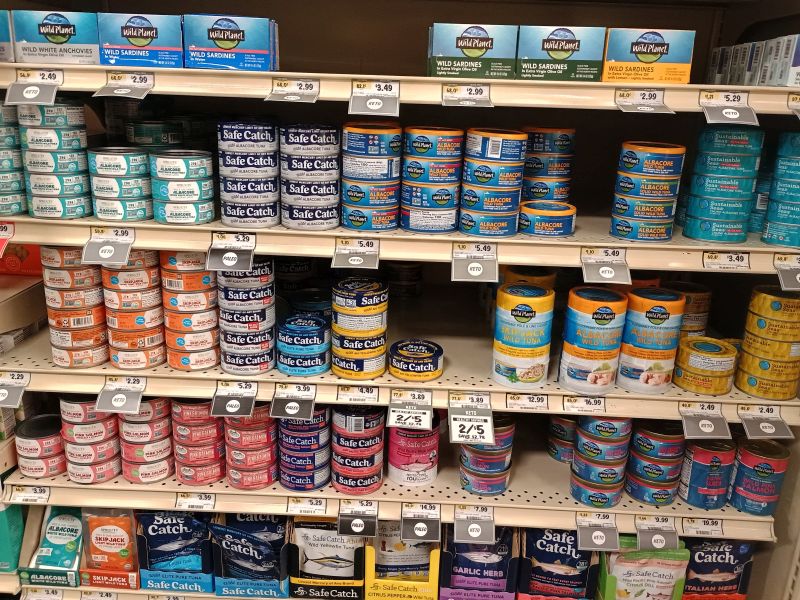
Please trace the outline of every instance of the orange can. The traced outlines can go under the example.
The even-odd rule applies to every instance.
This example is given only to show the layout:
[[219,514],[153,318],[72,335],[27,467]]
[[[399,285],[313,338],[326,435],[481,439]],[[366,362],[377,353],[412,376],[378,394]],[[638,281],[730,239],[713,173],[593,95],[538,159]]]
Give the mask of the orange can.
[[71,349],[92,347],[106,344],[108,337],[108,331],[104,323],[99,325],[82,329],[60,329],[53,327],[49,327],[51,345],[58,348]]
[[99,286],[77,290],[72,290],[66,289],[62,290],[44,287],[45,298],[46,306],[57,309],[68,308],[87,308],[103,304],[103,289]]
[[143,331],[161,325],[164,319],[162,307],[158,306],[150,309],[129,311],[123,311],[107,308],[106,313],[106,321],[108,326],[115,329],[134,331]]
[[166,348],[162,345],[150,348],[146,348],[134,350],[121,350],[115,349],[111,351],[111,362],[118,368],[124,370],[139,370],[157,366],[164,363],[166,359]]
[[108,339],[109,345],[112,349],[127,350],[131,350],[149,348],[163,344],[165,339],[163,327],[160,325],[150,329],[139,331],[131,331],[108,328]]
[[206,253],[202,252],[174,251],[170,250],[160,250],[160,266],[165,269],[173,271],[205,271],[207,257]]
[[54,268],[73,268],[81,266],[82,252],[82,247],[64,247],[40,246],[40,260],[43,267]]
[[174,369],[184,371],[195,371],[204,370],[218,365],[220,359],[219,348],[215,347],[208,350],[197,352],[191,352],[169,349],[167,351],[168,365]]
[[100,267],[94,266],[85,266],[83,267],[68,269],[58,269],[44,268],[42,275],[45,286],[58,289],[75,289],[88,288],[102,284],[101,272]]
[[185,313],[169,310],[164,310],[164,322],[167,329],[182,333],[206,331],[217,327],[218,323],[218,314],[216,309],[194,313]]
[[102,268],[102,280],[104,288],[112,290],[120,290],[125,291],[145,289],[160,285],[160,277],[159,268],[154,266],[147,268],[127,270]]
[[155,307],[161,305],[161,287],[154,287],[136,291],[122,291],[107,289],[103,290],[105,305],[109,308],[121,310],[141,310]]
[[162,293],[163,306],[167,309],[182,312],[195,312],[204,311],[215,308],[217,304],[218,293],[216,287],[211,289],[195,292],[176,292],[164,289]]
[[161,272],[162,286],[164,290],[180,292],[193,292],[211,289],[216,287],[216,273],[209,271],[200,271],[192,272],[174,271],[162,268]]
[[123,269],[139,269],[152,267],[158,265],[159,261],[158,250],[152,250],[132,249],[130,253],[125,267],[117,267]]
[[173,350],[193,352],[208,350],[219,345],[219,328],[214,328],[207,331],[195,332],[179,332],[168,329],[165,329],[166,344],[168,348]]
[[71,349],[51,348],[53,363],[57,366],[65,368],[88,368],[101,365],[108,361],[109,357],[109,350],[107,345],[103,344],[95,347],[78,349]]
[[75,308],[61,309],[47,308],[48,322],[51,327],[62,329],[79,329],[101,325],[105,325],[105,308],[102,304],[88,308]]

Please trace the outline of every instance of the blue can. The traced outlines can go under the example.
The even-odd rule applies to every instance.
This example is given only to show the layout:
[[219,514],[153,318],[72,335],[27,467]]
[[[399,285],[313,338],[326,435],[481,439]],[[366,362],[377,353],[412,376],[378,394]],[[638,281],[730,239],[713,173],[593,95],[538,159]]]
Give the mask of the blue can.
[[153,200],[175,202],[196,202],[212,200],[215,196],[214,183],[213,179],[183,180],[165,180],[153,178],[151,180],[152,187],[151,190]]
[[716,152],[734,154],[760,155],[763,146],[765,134],[763,130],[751,127],[710,126],[704,129],[699,136],[698,147],[698,152]]
[[19,214],[24,214],[27,210],[27,204],[26,195],[23,193],[13,193],[9,194],[0,194],[0,217],[12,216]]
[[407,231],[422,233],[447,233],[455,231],[458,227],[458,218],[459,212],[458,208],[433,209],[419,208],[403,204],[402,203],[400,211],[400,228]]
[[135,222],[154,219],[154,208],[152,198],[126,199],[111,199],[93,198],[92,200],[94,215],[100,220],[106,221]]
[[637,198],[615,194],[612,206],[612,214],[618,216],[639,219],[645,219],[666,220],[674,217],[676,203],[676,199],[644,198]]
[[625,476],[626,459],[612,462],[607,462],[594,460],[576,452],[573,457],[572,464],[572,472],[581,479],[587,481],[604,484],[614,484],[622,482]]
[[74,219],[92,215],[92,204],[90,195],[54,197],[52,196],[35,196],[28,194],[27,198],[28,212],[31,217],[38,218]]
[[[279,187],[279,178],[275,177],[271,178],[238,178],[224,176],[220,176],[219,180],[220,190],[220,199],[228,201],[237,201],[268,202],[278,200],[280,196]],[[154,181],[154,195],[155,193],[155,179]]]
[[229,352],[237,354],[258,353],[268,350],[274,347],[275,343],[275,327],[258,332],[235,332],[224,330],[220,330],[220,349],[224,352]]
[[625,459],[628,455],[629,437],[623,438],[601,438],[590,434],[579,427],[576,431],[576,437],[575,444],[576,452],[597,461],[614,462]]
[[784,132],[779,135],[777,154],[778,157],[800,157],[800,133],[796,132]]
[[396,206],[400,200],[401,190],[401,186],[400,182],[396,180],[387,182],[383,181],[379,182],[366,182],[341,179],[341,202],[355,205],[372,207],[391,206]]
[[280,472],[280,485],[288,490],[301,492],[315,490],[326,486],[330,481],[330,467],[327,465],[314,471],[308,472],[290,470],[281,465]]
[[574,448],[574,442],[562,440],[551,435],[547,439],[546,449],[549,455],[557,461],[571,464],[574,458],[575,453]]
[[574,206],[563,202],[545,201],[525,201],[520,208],[518,227],[520,233],[531,235],[556,237],[561,236],[568,236],[574,234],[576,215],[576,210]]
[[687,445],[679,490],[679,495],[684,501],[693,506],[706,509],[720,509],[725,505],[734,467],[736,447],[732,441],[726,440],[710,440],[706,441],[692,441]]
[[232,287],[218,283],[218,302],[220,307],[229,310],[256,310],[266,306],[274,305],[275,299],[275,283],[270,283],[254,287]]
[[584,431],[594,436],[607,439],[621,439],[630,437],[632,429],[632,419],[621,417],[603,417],[581,416],[578,420],[578,427]]
[[524,163],[523,176],[527,178],[550,177],[570,177],[572,173],[573,155],[566,154],[537,153],[539,154],[526,154]]
[[780,495],[785,473],[788,468],[789,450],[776,441],[768,440],[742,440],[737,450],[734,472],[728,496],[728,500],[732,507],[750,514],[765,516],[774,514]]
[[219,151],[218,156],[219,175],[235,177],[277,177],[280,173],[280,166],[277,152],[241,152]]
[[626,477],[624,487],[626,492],[633,498],[643,503],[657,506],[668,505],[674,502],[677,497],[678,481],[669,482],[663,483],[664,482],[646,481],[633,475],[629,472]]
[[673,482],[680,477],[683,461],[683,456],[678,456],[670,459],[662,458],[656,458],[643,456],[634,451],[631,451],[627,463],[627,468],[629,472],[646,481],[663,482]]
[[463,172],[463,183],[472,185],[493,187],[518,188],[522,184],[524,163],[500,162],[469,158],[465,158]]
[[464,144],[464,130],[442,127],[430,127],[406,126],[404,130],[404,155],[409,156],[419,156],[431,158],[461,158]]
[[691,178],[690,193],[695,195],[719,198],[738,199],[747,200],[752,199],[755,188],[755,178],[749,177],[729,177],[693,174]]
[[673,229],[673,220],[644,220],[624,218],[612,215],[611,222],[610,234],[615,237],[636,241],[648,241],[659,242],[671,240]]
[[800,180],[800,156],[796,157],[780,157],[775,160],[775,167],[774,176],[780,178]]
[[774,200],[769,202],[767,212],[766,219],[771,222],[794,225],[800,225],[800,202],[783,202]]
[[667,176],[680,176],[682,172],[686,150],[685,146],[670,143],[637,141],[630,141],[622,144],[618,165],[618,171],[644,175]]
[[758,171],[761,159],[760,155],[753,155],[722,153],[710,153],[704,152],[698,154],[695,160],[694,167],[694,172],[699,174],[729,176],[738,177],[755,177]]
[[367,231],[387,231],[397,229],[398,225],[399,206],[375,207],[370,207],[352,206],[343,202],[341,209],[341,222],[344,227],[348,229]]
[[348,154],[342,154],[342,165],[341,169],[342,177],[351,180],[368,182],[377,181],[387,181],[398,180],[401,175],[401,158],[394,156],[381,156],[377,157]]
[[570,492],[572,497],[577,501],[586,506],[593,508],[611,508],[615,506],[620,502],[622,495],[623,483],[609,484],[604,484],[583,480],[572,472],[570,480]]
[[475,159],[499,161],[504,162],[519,162],[524,161],[528,135],[522,132],[514,130],[471,128],[467,132],[464,156]]
[[755,200],[746,200],[719,198],[714,198],[692,195],[687,196],[685,205],[686,215],[698,218],[712,219],[726,221],[742,221],[749,218],[755,204]]
[[800,202],[800,180],[785,179],[777,177],[773,179],[769,197],[771,201]]
[[277,346],[279,351],[297,355],[311,355],[323,353],[330,349],[330,332],[327,324],[324,319],[310,316],[290,316],[283,320],[278,328]]
[[460,183],[448,184],[414,184],[404,181],[401,188],[401,200],[403,204],[413,207],[426,208],[454,208],[458,206],[462,187]]
[[20,132],[18,126],[14,125],[15,126],[6,126],[0,127],[0,148],[9,149],[15,149],[20,147],[21,140],[20,137]]
[[571,179],[565,178],[525,178],[522,183],[522,196],[523,200],[541,200],[568,201],[570,196],[571,186]]
[[280,201],[262,202],[230,202],[222,200],[221,205],[221,211],[220,215],[222,223],[230,227],[247,227],[262,228],[275,226],[280,224]]
[[461,205],[470,210],[474,210],[484,212],[512,212],[519,209],[521,195],[521,191],[518,187],[513,189],[507,188],[498,188],[469,185],[465,183],[462,187]]
[[679,202],[675,210],[675,215],[674,222],[681,227],[685,226],[686,214],[687,212],[686,205]]
[[724,221],[708,219],[703,219],[690,216],[687,214],[686,220],[683,230],[683,236],[690,238],[705,241],[725,243],[740,243],[747,240],[748,221]]
[[430,159],[411,156],[407,156],[403,158],[402,177],[403,182],[430,184],[452,184],[460,181],[462,174],[462,162],[461,158]]
[[772,245],[800,248],[800,225],[794,225],[765,221],[761,240],[765,243]]
[[568,154],[574,152],[575,142],[575,129],[550,128],[532,127],[526,127],[523,129],[527,134],[527,153],[534,153],[540,152],[551,153],[563,153]]
[[314,471],[329,466],[331,459],[331,451],[330,446],[326,446],[320,449],[310,452],[302,452],[282,450],[280,453],[280,467],[290,471],[303,472]]
[[292,419],[281,419],[279,422],[279,429],[288,432],[298,433],[309,432],[319,432],[324,429],[328,429],[330,425],[331,413],[329,406],[324,408],[315,407],[310,420]]
[[399,125],[384,123],[365,123],[346,123],[342,129],[342,148],[345,153],[362,156],[383,157],[400,157],[402,150],[402,130]]
[[669,199],[677,197],[680,185],[680,177],[661,177],[649,175],[635,175],[618,171],[614,190],[615,194],[633,197],[644,198],[654,198]]
[[205,224],[214,220],[215,211],[213,202],[167,202],[159,200],[153,200],[155,222],[166,224],[187,225]]
[[[337,178],[340,173],[338,153],[330,156],[304,155],[293,155],[281,153],[279,164],[275,160],[275,173],[271,176],[278,175],[278,165],[282,177],[298,181],[329,181]],[[220,168],[220,174],[228,174],[223,172],[221,163]],[[220,153],[220,162],[223,158],[222,153]]]
[[217,124],[218,149],[222,151],[247,152],[274,152],[278,150],[278,136],[277,127],[274,123],[268,122],[244,121],[222,121]]
[[330,353],[328,351],[313,355],[295,355],[283,353],[279,350],[277,360],[277,367],[280,372],[286,375],[303,377],[319,375],[327,372],[330,368]]
[[483,237],[508,237],[516,234],[518,226],[518,212],[498,213],[474,211],[466,208],[462,208],[459,223],[459,230],[463,233]]
[[748,221],[748,233],[762,233],[766,222],[766,211],[754,211],[750,215]]
[[633,432],[631,440],[631,451],[637,452],[640,456],[661,459],[683,458],[686,443],[681,425],[670,422],[644,422]]

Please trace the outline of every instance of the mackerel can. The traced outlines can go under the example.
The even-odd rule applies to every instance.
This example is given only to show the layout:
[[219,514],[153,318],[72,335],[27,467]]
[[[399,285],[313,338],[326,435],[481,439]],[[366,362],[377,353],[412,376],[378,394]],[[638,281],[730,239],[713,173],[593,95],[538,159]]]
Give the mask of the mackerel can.
[[53,105],[40,105],[26,104],[17,106],[17,117],[20,125],[34,127],[74,127],[86,125],[83,102],[79,100],[57,98]]
[[746,513],[763,516],[773,515],[777,507],[784,476],[788,468],[790,451],[778,442],[771,440],[740,440],[733,471],[732,480],[728,495],[728,501],[733,507]]
[[99,175],[120,177],[149,174],[149,162],[147,152],[137,148],[125,147],[100,147],[88,150],[88,164],[89,172],[93,175]]
[[688,443],[682,469],[678,493],[681,499],[693,506],[706,509],[719,509],[723,507],[727,500],[728,489],[731,481],[736,453],[736,448],[733,442],[726,440],[709,440],[707,441],[692,441]]
[[149,169],[153,178],[168,180],[202,179],[211,178],[214,174],[212,152],[197,150],[173,149],[149,154]]

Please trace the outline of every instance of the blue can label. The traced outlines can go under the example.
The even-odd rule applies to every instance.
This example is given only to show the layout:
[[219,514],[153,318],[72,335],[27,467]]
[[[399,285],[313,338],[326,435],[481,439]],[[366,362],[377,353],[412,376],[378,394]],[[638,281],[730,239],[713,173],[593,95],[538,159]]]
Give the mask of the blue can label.
[[550,131],[540,130],[533,130],[528,132],[527,149],[527,153],[556,153],[569,154],[574,151],[574,132],[554,130]]
[[517,232],[518,220],[518,213],[481,213],[467,210],[462,208],[459,224],[460,231],[467,234],[485,237],[506,237],[515,235]]
[[800,248],[800,226],[796,225],[791,225],[780,223],[775,223],[767,221],[764,225],[762,236],[762,241],[769,244],[796,248]]
[[525,158],[524,169],[524,178],[551,177],[570,177],[572,173],[572,169],[573,155],[538,153],[540,154],[527,154]]
[[148,220],[154,218],[154,208],[152,199],[148,198],[136,199],[109,199],[93,198],[93,207],[95,216],[100,220],[128,222],[134,222]]
[[651,152],[623,147],[620,154],[618,167],[619,171],[630,173],[647,175],[668,176],[681,176],[685,154],[666,154],[655,151]]
[[676,199],[666,200],[626,197],[628,196],[615,195],[612,207],[612,214],[618,216],[639,219],[649,219],[664,220],[673,218],[676,204]]
[[672,238],[673,221],[648,221],[620,218],[622,217],[612,216],[610,234],[615,237],[638,241],[667,241]]
[[769,197],[771,201],[800,202],[800,179],[796,180],[777,178],[773,179]]
[[445,233],[455,231],[458,226],[458,214],[459,212],[457,208],[447,209],[428,209],[411,207],[405,204],[401,206],[400,217],[400,224],[402,229],[413,232],[436,233]]
[[424,184],[451,184],[461,181],[462,163],[461,159],[425,159],[414,157],[406,157],[403,159],[402,176],[403,181],[423,183]]
[[670,178],[645,175],[633,175],[625,173],[618,173],[615,185],[615,193],[618,194],[632,197],[672,199],[677,197],[680,184],[680,178],[676,177]]
[[[763,130],[751,127],[706,127],[700,135],[698,145],[698,152],[714,152],[757,155],[761,153],[765,135]],[[783,146],[779,142],[779,147]]]
[[0,195],[0,216],[11,216],[25,213],[27,210],[27,201],[24,193],[17,193],[15,194],[6,194]]
[[399,202],[401,185],[398,181],[382,182],[372,182],[350,181],[342,178],[341,183],[341,202],[355,205],[372,207],[389,206],[395,206]]
[[605,463],[588,460],[585,456],[580,453],[573,454],[572,470],[577,476],[586,481],[604,484],[615,484],[621,482],[625,475],[625,461]]
[[[800,135],[796,132],[782,132],[779,138],[777,155],[780,157],[800,157]],[[759,130],[762,135],[763,137],[763,131]]]
[[525,200],[544,200],[569,201],[571,187],[569,179],[549,179],[541,178],[529,179],[525,178],[522,183],[522,198]]
[[343,151],[356,155],[367,156],[400,156],[402,149],[402,135],[397,132],[383,132],[377,128],[368,132],[359,132],[349,129],[346,124],[343,133]]
[[517,188],[522,184],[524,163],[505,163],[466,158],[464,162],[463,173],[463,183],[479,186],[496,187]]
[[401,194],[401,200],[404,205],[422,208],[454,208],[458,206],[459,199],[462,185],[458,183],[447,185],[440,185],[434,184],[430,185],[414,184],[404,181],[402,185]]
[[591,482],[585,482],[573,476],[570,483],[570,491],[573,498],[586,506],[596,508],[610,508],[619,503],[622,495],[622,485],[616,486],[610,488],[596,489],[593,488]]
[[418,156],[430,158],[461,158],[464,139],[463,133],[456,135],[441,133],[442,134],[428,133],[412,133],[407,129],[404,135],[404,154],[407,156]]
[[644,503],[654,505],[667,505],[672,503],[677,496],[677,492],[678,482],[676,481],[671,484],[655,484],[643,480],[629,474],[625,482],[625,491],[632,497]]
[[[5,148],[7,149],[0,149],[0,171],[18,171],[23,169],[23,162],[22,155],[19,149]],[[46,173],[54,172],[54,170],[45,170]]]
[[501,130],[492,130],[482,131],[468,131],[466,138],[465,153],[466,157],[483,160],[518,162],[523,161],[526,151],[526,141],[519,136],[508,136]]
[[149,159],[147,153],[133,148],[99,148],[88,151],[88,167],[91,174],[96,175],[118,176],[139,175],[149,174]]
[[330,352],[326,352],[314,355],[307,355],[299,356],[286,354],[279,351],[278,356],[277,367],[280,372],[287,375],[298,376],[309,376],[318,375],[327,372],[330,367]]
[[642,456],[636,452],[632,452],[629,456],[628,461],[628,470],[638,477],[646,481],[661,482],[675,481],[680,477],[683,460],[680,456],[670,460],[655,460],[649,457]]
[[800,156],[796,157],[779,157],[775,162],[775,167],[774,176],[778,178],[782,178],[800,180]]
[[469,185],[465,183],[462,187],[462,197],[461,202],[463,207],[482,212],[512,212],[518,210],[522,191],[518,188],[514,189],[504,189],[492,188]]
[[760,155],[729,154],[727,153],[699,153],[695,159],[694,168],[694,172],[702,174],[741,177],[756,177],[760,163]]
[[196,180],[167,180],[151,178],[152,186],[151,192],[154,200],[176,202],[194,202],[210,200],[214,198],[214,183],[213,179]]
[[378,208],[356,207],[346,204],[342,204],[341,209],[342,210],[341,219],[342,224],[345,228],[366,231],[384,231],[396,229],[398,226],[398,219],[399,207],[394,207]]

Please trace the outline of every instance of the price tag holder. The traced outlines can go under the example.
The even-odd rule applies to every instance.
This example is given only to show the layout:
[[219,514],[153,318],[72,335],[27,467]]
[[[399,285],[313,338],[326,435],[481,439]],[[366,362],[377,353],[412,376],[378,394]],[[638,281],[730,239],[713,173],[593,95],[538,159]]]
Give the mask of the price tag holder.
[[473,242],[453,242],[452,254],[451,281],[482,282],[497,283],[499,278],[499,270],[497,254],[497,245],[493,243]]
[[82,262],[86,264],[98,264],[112,266],[127,265],[131,249],[135,239],[135,230],[130,228],[92,227],[89,239],[83,247],[82,256]]
[[664,103],[665,90],[652,88],[644,89],[632,89],[624,88],[615,90],[615,102],[618,108],[624,112],[659,113],[676,114]]
[[476,393],[450,392],[448,413],[450,437],[450,443],[481,444],[495,444],[495,439],[490,394],[486,393]]
[[494,511],[493,507],[488,506],[466,505],[460,504],[455,506],[454,529],[454,541],[458,543],[491,544],[495,543],[495,532]]
[[377,269],[379,264],[380,241],[377,239],[368,239],[336,238],[336,244],[331,266],[334,268],[348,268]]
[[605,397],[570,396],[563,397],[563,412],[574,414],[603,414],[606,412]]
[[611,513],[601,513],[577,512],[576,519],[578,546],[579,550],[590,551],[615,551],[619,549],[619,533],[616,524],[615,514]]
[[714,270],[737,271],[750,271],[750,256],[749,252],[729,252],[705,251],[703,254],[703,265],[704,269]]
[[155,84],[155,74],[152,72],[112,72],[107,73],[107,84],[93,94],[93,97],[117,97],[130,98],[138,100],[144,99],[151,91]]
[[269,101],[296,102],[307,103],[314,103],[318,100],[320,92],[320,79],[315,79],[273,78],[271,92],[264,100]]
[[392,389],[386,427],[398,427],[423,430],[431,430],[433,418],[432,397],[432,392],[425,390]]
[[274,418],[287,418],[301,420],[311,420],[313,416],[316,394],[316,385],[312,384],[293,384],[277,383],[275,392],[270,409],[270,416]]
[[401,528],[400,537],[402,541],[413,542],[425,541],[430,542],[439,542],[441,537],[441,516],[440,505],[423,503],[403,503],[401,510]]
[[800,119],[800,93],[794,93],[789,93],[787,101],[787,105],[790,111],[794,113]]
[[731,439],[731,433],[727,422],[722,415],[722,404],[713,402],[679,402],[679,409],[686,439]]
[[214,510],[216,501],[216,495],[211,493],[181,492],[176,495],[175,509],[184,510],[191,510],[210,511]]
[[749,105],[749,93],[745,91],[733,90],[702,90],[699,96],[699,103],[705,115],[707,123],[712,124],[720,123],[758,126],[759,122],[755,112]]
[[736,408],[748,439],[794,439],[794,433],[781,416],[780,406],[771,405],[740,405]]
[[679,544],[679,540],[675,525],[674,517],[664,516],[651,516],[637,515],[635,518],[635,526],[637,534],[637,542],[639,550],[646,550],[677,549]]
[[339,512],[337,522],[337,531],[339,535],[363,537],[375,537],[377,533],[378,511],[378,502],[373,500],[352,500],[344,499],[339,501]]
[[11,503],[24,504],[48,504],[50,497],[50,488],[43,486],[33,486],[13,485],[11,493]]
[[56,588],[25,588],[22,597],[25,600],[62,600],[64,590]]
[[30,384],[31,374],[20,372],[7,372],[0,372],[0,408],[10,408],[15,409],[19,407],[25,390]]
[[152,594],[148,594],[148,600],[186,600],[186,596],[174,595],[166,595]]
[[457,83],[442,84],[442,106],[457,106],[480,107],[492,108],[494,106],[491,99],[491,86],[487,83],[469,83],[467,84]]
[[547,395],[537,394],[511,393],[506,393],[506,408],[511,409],[516,409],[534,412],[549,412],[549,398]]
[[15,228],[14,223],[8,222],[0,222],[0,258],[2,258],[7,247],[13,237],[15,232]]
[[581,248],[581,266],[585,283],[618,283],[631,285],[632,281],[629,268],[626,261],[626,250],[622,248]]
[[327,500],[323,498],[297,497],[288,497],[287,504],[287,515],[312,516],[324,516],[327,511]]
[[16,81],[9,85],[5,98],[5,105],[16,105],[23,104],[46,105],[50,106],[54,104],[57,92],[64,81],[63,70],[45,69],[16,69]]
[[99,393],[95,407],[97,411],[125,414],[135,414],[139,412],[142,397],[147,385],[147,378],[138,376],[107,376],[104,386]]
[[784,254],[776,253],[773,257],[773,265],[776,269],[781,287],[785,291],[796,291],[800,290],[800,254]]
[[353,80],[348,110],[349,114],[358,115],[378,115],[399,117],[399,109],[400,81],[368,80]]
[[722,519],[706,518],[682,518],[682,535],[688,536],[707,537],[723,537],[724,535]]
[[243,232],[213,232],[211,245],[208,252],[206,266],[207,270],[222,271],[252,271],[256,241],[256,234]]
[[340,385],[337,389],[337,402],[352,404],[379,404],[379,388],[372,386],[358,386]]
[[212,417],[248,417],[252,415],[258,390],[258,383],[253,381],[218,381],[212,401],[211,413]]
[[116,592],[102,591],[82,591],[80,596],[80,600],[117,600],[118,596]]

